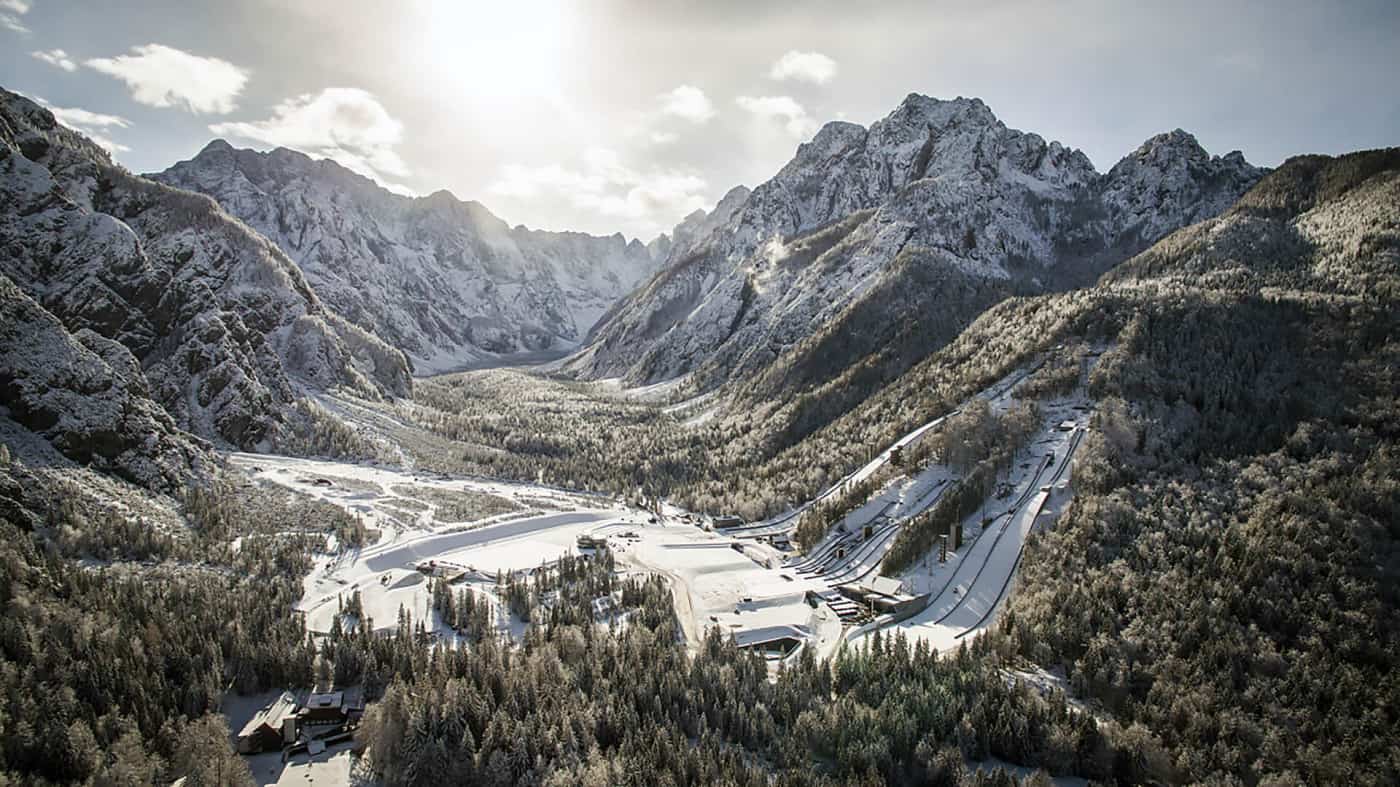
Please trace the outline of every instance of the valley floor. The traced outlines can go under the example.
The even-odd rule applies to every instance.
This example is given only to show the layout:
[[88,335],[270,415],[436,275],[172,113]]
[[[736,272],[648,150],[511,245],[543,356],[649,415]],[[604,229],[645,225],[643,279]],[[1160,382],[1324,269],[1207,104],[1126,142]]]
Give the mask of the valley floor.
[[[959,478],[953,467],[935,462],[915,471],[900,469],[898,456],[943,427],[947,415],[917,427],[812,499],[780,515],[740,527],[714,528],[711,518],[666,504],[649,511],[615,497],[526,483],[396,468],[373,462],[328,461],[256,454],[232,454],[229,461],[252,478],[329,502],[360,518],[373,537],[366,546],[320,557],[306,579],[299,609],[310,632],[327,634],[335,623],[359,625],[341,613],[356,592],[365,616],[376,630],[394,630],[405,612],[446,643],[458,636],[432,610],[429,576],[443,577],[490,600],[498,631],[519,639],[527,625],[511,616],[501,598],[500,577],[529,572],[581,551],[580,542],[607,542],[623,572],[664,576],[672,586],[675,610],[689,648],[695,649],[711,626],[765,649],[781,639],[798,645],[769,651],[774,666],[806,648],[823,658],[881,628],[892,631],[888,618],[852,610],[841,594],[846,588],[868,589],[879,581],[882,563],[906,523],[934,507]],[[954,648],[991,624],[1014,585],[1013,578],[1029,533],[1048,524],[1069,499],[1068,477],[1091,410],[1081,389],[1040,403],[1037,431],[980,511],[964,521],[966,544],[950,546],[945,563],[938,561],[937,548],[896,578],[900,596],[923,608],[895,626],[910,638],[924,639],[941,651]],[[796,556],[786,542],[804,515],[862,483],[878,483],[868,500],[852,508],[819,544]],[[969,401],[984,400],[991,413],[1005,413],[1038,364],[1013,371]],[[366,421],[382,435],[385,416],[381,411]],[[654,392],[619,390],[610,394],[635,399]],[[337,404],[341,417],[358,412],[345,402]]]
[[[793,580],[781,567],[781,553],[765,545],[741,542],[702,527],[706,519],[666,506],[660,516],[605,498],[532,485],[421,474],[364,464],[235,453],[230,461],[253,477],[317,497],[358,515],[380,535],[373,545],[320,558],[305,582],[305,594],[298,607],[312,633],[328,633],[341,607],[358,590],[363,608],[377,630],[393,630],[401,608],[445,640],[454,636],[432,613],[427,574],[446,576],[495,600],[499,629],[518,637],[524,626],[505,613],[495,588],[497,575],[528,571],[580,551],[579,537],[605,540],[626,571],[663,574],[672,581],[679,618],[690,646],[697,646],[706,627],[717,624],[730,631],[793,624],[809,635],[820,656],[830,655],[840,642],[841,622],[826,608],[813,609],[803,601],[806,590],[826,587],[823,583]],[[487,495],[518,504],[514,511],[452,522],[442,515],[443,504],[422,501],[452,501],[454,496]]]

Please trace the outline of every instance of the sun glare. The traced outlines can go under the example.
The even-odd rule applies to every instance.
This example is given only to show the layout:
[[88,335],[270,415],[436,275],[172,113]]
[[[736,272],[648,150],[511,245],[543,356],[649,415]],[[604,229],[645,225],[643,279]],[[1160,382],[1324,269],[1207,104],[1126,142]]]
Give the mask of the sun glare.
[[422,60],[426,78],[436,78],[446,88],[480,98],[506,98],[552,93],[557,87],[564,62],[563,51],[569,26],[565,18],[570,4],[561,0],[511,0],[507,2],[486,2],[482,0],[427,0],[423,3],[425,44],[417,54]]

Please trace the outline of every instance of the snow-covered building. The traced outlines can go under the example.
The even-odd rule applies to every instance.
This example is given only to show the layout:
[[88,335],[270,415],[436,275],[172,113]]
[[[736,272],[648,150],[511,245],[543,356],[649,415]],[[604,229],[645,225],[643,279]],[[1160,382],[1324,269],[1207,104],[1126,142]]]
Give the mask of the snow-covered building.
[[271,703],[258,711],[245,725],[239,733],[237,739],[237,748],[240,753],[248,754],[279,749],[284,745],[295,740],[297,732],[297,716],[298,704],[294,694],[285,691]]

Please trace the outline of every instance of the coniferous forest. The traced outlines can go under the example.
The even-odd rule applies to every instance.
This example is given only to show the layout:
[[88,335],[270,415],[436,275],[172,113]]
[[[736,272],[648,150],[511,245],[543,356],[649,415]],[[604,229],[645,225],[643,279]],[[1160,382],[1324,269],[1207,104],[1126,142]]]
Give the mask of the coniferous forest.
[[[157,26],[142,8],[94,34],[60,3],[0,0],[0,62],[59,103],[0,89],[0,787],[249,787],[272,782],[397,787],[1213,785],[1400,785],[1400,147],[1249,162],[1240,151],[1214,156],[1181,128],[1152,136],[1100,173],[1085,151],[1006,126],[980,98],[911,95],[865,126],[894,58],[953,79],[957,66],[1046,85],[1090,82],[1130,102],[1103,72],[1152,90],[1120,123],[1092,122],[1105,140],[1156,115],[1178,79],[1216,75],[1229,87],[1194,116],[1239,113],[1208,132],[1260,136],[1242,108],[1281,85],[1330,95],[1268,108],[1269,145],[1383,141],[1338,130],[1395,104],[1370,73],[1389,73],[1400,16],[1391,9],[1281,9],[1266,23],[1221,4],[1210,20],[1102,10],[1090,40],[1079,14],[835,4],[733,11],[716,4],[562,4],[429,2],[296,13],[199,3],[200,24],[169,8],[170,32],[273,30],[284,53],[245,67],[246,40],[215,58],[152,42],[109,57],[79,49]],[[1166,42],[1178,25],[1203,50],[1286,27],[1301,41],[1364,18],[1366,33],[1316,51],[1216,52],[1189,62]],[[414,89],[305,87],[349,58],[388,73],[381,37],[415,55]],[[138,176],[139,140],[183,150],[195,128],[275,150],[214,141],[166,170]],[[1073,53],[1071,74],[1019,58],[1045,38]],[[433,180],[481,189],[538,225],[455,196]],[[356,49],[305,52],[287,45],[311,18],[320,38]],[[1040,89],[1070,129],[1091,105]],[[691,39],[725,43],[724,69],[694,59]],[[829,51],[754,52],[799,32]],[[1316,85],[1274,76],[1285,56],[1318,71]],[[574,221],[623,223],[600,235],[540,228]],[[1313,136],[1286,136],[1277,117],[1303,125],[1337,114]],[[762,170],[767,178],[716,195],[718,179]],[[420,122],[450,106],[464,119],[440,129]],[[260,80],[274,74],[299,92],[287,98]],[[711,86],[729,68],[749,81]]]

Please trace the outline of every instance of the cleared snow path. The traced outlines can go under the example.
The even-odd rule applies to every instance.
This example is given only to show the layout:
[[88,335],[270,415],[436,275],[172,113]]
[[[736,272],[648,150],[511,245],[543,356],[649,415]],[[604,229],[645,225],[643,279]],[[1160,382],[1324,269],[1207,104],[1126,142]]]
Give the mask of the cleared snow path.
[[[453,552],[489,543],[518,539],[543,531],[569,525],[595,525],[617,518],[617,512],[601,510],[547,515],[515,520],[459,532],[428,536],[402,543],[364,558],[363,562],[368,571],[377,572],[397,568],[411,568],[424,560],[437,558]],[[560,555],[532,552],[530,557],[538,556],[538,562],[553,560]]]
[[[912,639],[922,639],[941,652],[956,648],[960,641],[985,629],[993,620],[1011,585],[1024,550],[1026,540],[1042,510],[1053,493],[1053,486],[1065,475],[1085,431],[1080,427],[1066,437],[1064,452],[1047,454],[1037,463],[1034,471],[1017,486],[1025,486],[1013,506],[979,534],[976,539],[959,558],[952,572],[924,611],[906,621],[885,628],[898,628]],[[858,642],[867,632],[850,640]]]

